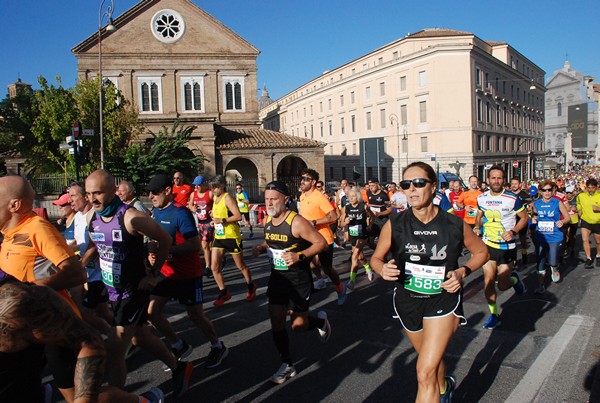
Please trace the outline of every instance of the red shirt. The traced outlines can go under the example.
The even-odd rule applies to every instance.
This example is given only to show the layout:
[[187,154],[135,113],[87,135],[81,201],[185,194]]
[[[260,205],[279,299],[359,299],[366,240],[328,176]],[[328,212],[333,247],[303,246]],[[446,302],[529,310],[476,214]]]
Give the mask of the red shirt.
[[189,198],[193,191],[191,186],[186,184],[184,184],[180,186],[173,185],[172,189],[174,197],[175,202],[176,202],[184,206],[188,205]]
[[198,191],[193,192],[192,204],[196,207],[196,213],[199,223],[205,223],[210,222],[211,220],[210,212],[212,211],[213,201],[210,190],[206,190],[201,197]]
[[464,219],[465,213],[464,207],[463,209],[459,208],[456,203],[462,193],[462,191],[458,193],[457,193],[453,191],[449,193],[449,200],[453,207],[453,211],[454,215],[455,215],[463,219]]

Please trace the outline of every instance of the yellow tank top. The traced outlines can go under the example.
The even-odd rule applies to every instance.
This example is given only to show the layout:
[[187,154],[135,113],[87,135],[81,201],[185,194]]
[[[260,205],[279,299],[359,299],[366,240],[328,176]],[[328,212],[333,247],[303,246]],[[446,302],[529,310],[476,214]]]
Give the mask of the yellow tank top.
[[[228,222],[229,223],[217,224],[215,222],[214,227],[215,232],[214,235],[215,239],[241,239],[240,229],[237,222],[232,223]],[[213,201],[212,214],[213,218],[220,218],[225,219],[230,216],[230,212],[227,208],[225,200],[228,195],[223,195],[220,201],[217,202],[217,197],[214,197]]]

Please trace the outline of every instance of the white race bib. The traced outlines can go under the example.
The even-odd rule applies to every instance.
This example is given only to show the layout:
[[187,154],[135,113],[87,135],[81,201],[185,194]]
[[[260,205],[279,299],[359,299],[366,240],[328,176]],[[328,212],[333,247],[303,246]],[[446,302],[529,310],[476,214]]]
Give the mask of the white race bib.
[[555,222],[551,221],[538,221],[538,231],[542,233],[552,233],[554,232]]
[[405,274],[407,279],[409,279],[409,283],[404,285],[405,289],[418,293],[432,295],[441,293],[441,285],[445,279],[445,266],[438,266],[420,265],[408,262],[405,265]]
[[225,236],[225,234],[224,227],[222,223],[215,223],[214,225],[215,231],[215,235],[220,236]]
[[273,266],[275,270],[280,270],[284,271],[289,269],[290,268],[286,265],[284,260],[282,256],[285,251],[286,250],[282,250],[271,248],[268,249],[268,254],[271,258],[273,263]]
[[348,231],[350,236],[361,236],[362,234],[362,225],[360,224],[356,224],[358,225],[353,225],[348,227]]
[[104,260],[99,258],[103,282],[107,285],[113,287],[120,285],[121,268],[121,264]]

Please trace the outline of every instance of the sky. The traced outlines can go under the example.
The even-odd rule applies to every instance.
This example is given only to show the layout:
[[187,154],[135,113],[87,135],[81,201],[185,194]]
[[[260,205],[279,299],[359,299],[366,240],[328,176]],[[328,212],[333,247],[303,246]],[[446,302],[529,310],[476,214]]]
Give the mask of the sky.
[[[506,42],[533,62],[546,71],[546,80],[563,65],[567,56],[572,68],[600,80],[600,31],[597,23],[600,10],[600,0],[504,0],[500,1],[442,0],[374,0],[370,2],[362,0],[192,0],[196,4],[260,50],[258,61],[258,89],[266,85],[272,99],[277,99],[320,75],[398,39],[426,28],[441,27],[471,32],[482,39]],[[4,23],[0,25],[0,88],[2,99],[7,93],[7,85],[19,79],[38,88],[37,79],[41,74],[52,84],[59,75],[63,86],[70,87],[76,83],[76,59],[70,51],[73,47],[97,31],[100,0],[0,0]],[[114,17],[118,16],[138,2],[134,0],[114,0]]]

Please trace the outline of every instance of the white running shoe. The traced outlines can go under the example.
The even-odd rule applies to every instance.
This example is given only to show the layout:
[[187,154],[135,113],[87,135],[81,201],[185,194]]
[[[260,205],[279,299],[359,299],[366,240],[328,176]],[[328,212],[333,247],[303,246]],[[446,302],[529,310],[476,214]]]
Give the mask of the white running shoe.
[[331,335],[331,327],[329,322],[327,318],[327,315],[325,311],[319,311],[317,315],[318,319],[323,319],[325,323],[323,328],[317,328],[319,333],[321,343],[326,343],[329,339]]
[[272,382],[278,384],[282,384],[287,380],[295,376],[297,372],[293,366],[286,363],[282,363],[282,364],[276,373],[271,378]]
[[366,270],[367,277],[369,281],[373,281],[374,277],[374,274],[372,269],[368,270]]

